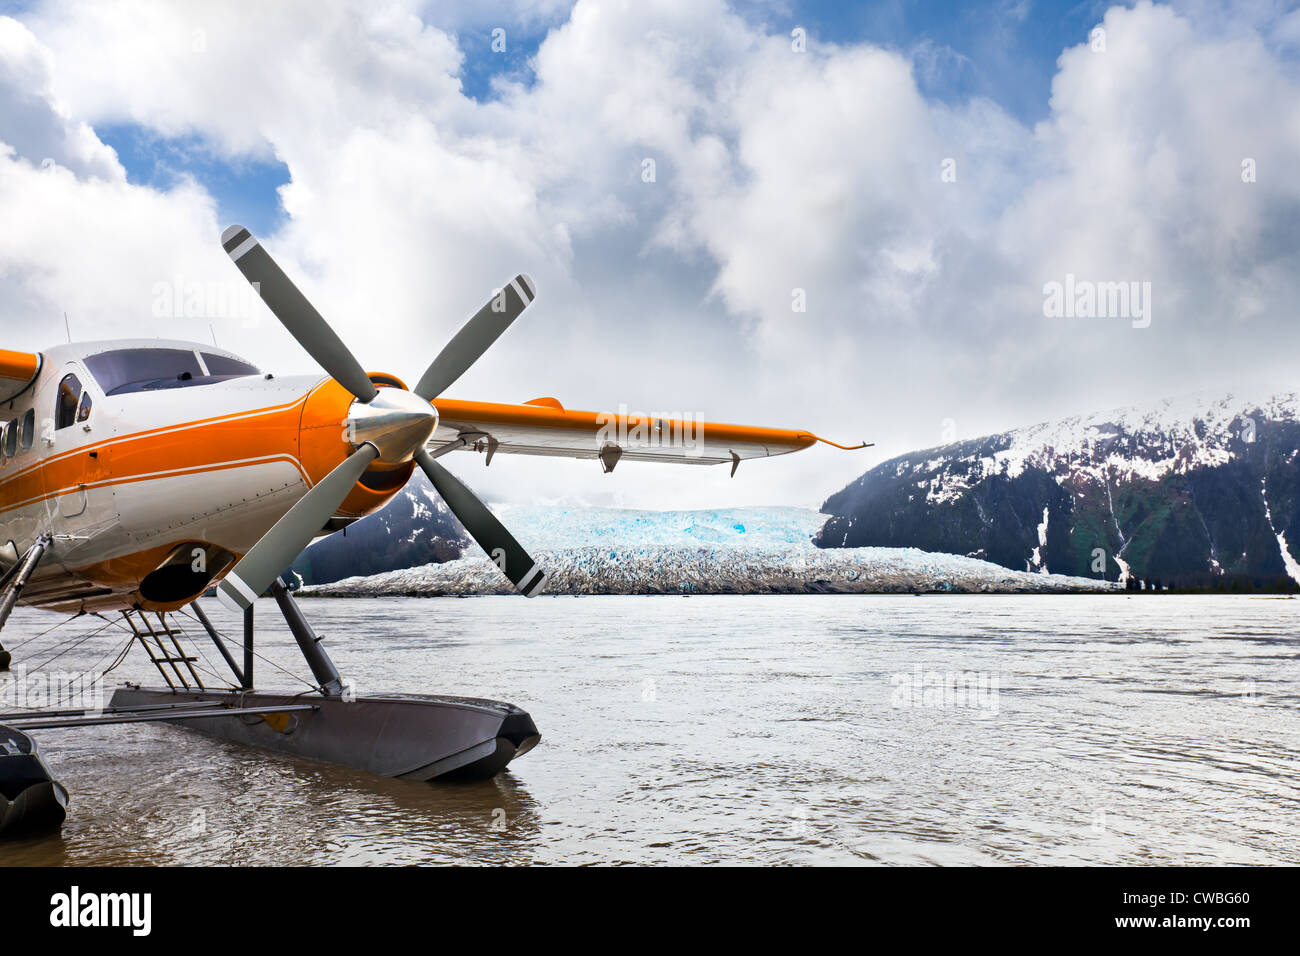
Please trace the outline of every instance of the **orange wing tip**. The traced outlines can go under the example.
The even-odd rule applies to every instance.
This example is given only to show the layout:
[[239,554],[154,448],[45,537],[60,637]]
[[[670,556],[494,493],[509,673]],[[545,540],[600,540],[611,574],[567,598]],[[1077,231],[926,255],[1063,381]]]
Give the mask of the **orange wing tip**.
[[816,435],[811,433],[807,433],[809,437],[813,438],[814,440],[842,450],[858,450],[869,447],[873,447],[874,443],[863,442],[857,445],[843,445]]
[[527,401],[522,404],[551,408],[564,411],[562,404],[555,397],[539,397]]

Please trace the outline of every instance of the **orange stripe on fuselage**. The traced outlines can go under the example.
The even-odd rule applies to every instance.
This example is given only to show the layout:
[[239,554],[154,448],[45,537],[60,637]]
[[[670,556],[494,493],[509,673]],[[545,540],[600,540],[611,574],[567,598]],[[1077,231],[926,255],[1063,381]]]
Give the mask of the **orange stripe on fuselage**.
[[[240,418],[244,418],[294,408],[301,406],[312,393],[328,382],[322,382],[303,396],[282,404],[246,410],[229,412],[221,415],[185,422],[174,423],[129,433],[80,446],[78,448],[39,459],[31,464],[29,469],[36,469],[62,459],[72,457],[116,443],[162,433],[171,430],[191,429],[198,426]],[[4,481],[0,481],[1,489]]]
[[[1,513],[87,487],[122,484],[175,474],[189,474],[233,468],[259,460],[289,460],[298,468],[309,486],[324,476],[349,450],[342,439],[342,426],[350,397],[329,379],[292,402],[184,423],[173,424],[91,443],[40,461],[0,481]],[[332,446],[316,440],[305,456],[300,447],[300,430],[306,426],[334,435]]]

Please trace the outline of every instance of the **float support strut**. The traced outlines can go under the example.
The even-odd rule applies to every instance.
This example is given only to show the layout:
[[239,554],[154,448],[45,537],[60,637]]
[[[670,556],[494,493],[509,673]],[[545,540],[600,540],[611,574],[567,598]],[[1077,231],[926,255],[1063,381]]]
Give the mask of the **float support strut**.
[[[0,596],[0,629],[2,629],[18,600],[23,589],[36,569],[51,541],[50,535],[44,534],[39,537],[26,552],[5,584],[3,592]],[[0,646],[0,672],[8,671],[12,656]]]
[[251,605],[244,610],[243,625],[243,639],[244,661],[242,684],[242,689],[250,690],[254,689],[254,654],[253,650],[254,634],[254,607]]
[[239,683],[241,689],[251,689],[251,684],[245,680],[244,672],[239,668],[225,642],[215,629],[196,600],[191,606],[198,620],[214,643]]
[[322,646],[321,641],[303,615],[283,582],[278,577],[270,586],[270,592],[275,599],[317,682],[326,696],[340,696],[343,691],[343,684],[338,670]]

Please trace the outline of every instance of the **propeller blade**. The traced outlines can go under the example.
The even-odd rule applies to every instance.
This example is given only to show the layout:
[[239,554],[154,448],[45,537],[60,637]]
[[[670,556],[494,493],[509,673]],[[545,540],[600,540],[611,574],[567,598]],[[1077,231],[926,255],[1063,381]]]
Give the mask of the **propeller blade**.
[[534,596],[542,590],[547,578],[544,572],[479,498],[423,449],[414,456],[450,509],[469,533],[521,593],[528,597]]
[[432,401],[454,383],[501,335],[536,297],[535,286],[527,274],[520,274],[478,311],[451,339],[427,369],[413,391],[427,401]]
[[225,606],[235,611],[242,611],[252,604],[293,561],[322,529],[368,467],[380,454],[373,444],[366,443],[309,490],[243,557],[217,586],[217,596]]
[[326,372],[360,400],[369,403],[377,394],[377,390],[356,359],[328,324],[287,276],[256,238],[240,225],[232,225],[222,235],[223,247],[242,274],[254,286],[273,313],[298,342]]

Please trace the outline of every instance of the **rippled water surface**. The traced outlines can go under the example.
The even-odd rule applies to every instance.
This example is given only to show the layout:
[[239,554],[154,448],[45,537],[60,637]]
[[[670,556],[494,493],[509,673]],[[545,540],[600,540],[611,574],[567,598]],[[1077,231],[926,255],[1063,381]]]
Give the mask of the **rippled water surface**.
[[[42,753],[73,796],[62,838],[0,845],[0,862],[66,864],[218,863],[222,864],[463,863],[1300,863],[1300,601],[1260,597],[1086,596],[766,596],[341,600],[302,601],[342,671],[365,693],[396,691],[461,694],[507,700],[532,712],[543,742],[489,783],[434,785],[397,781],[244,748],[158,724],[38,732]],[[124,639],[116,627],[77,643],[103,622],[85,618],[37,639],[59,617],[20,608],[2,637],[17,662],[76,672],[111,658]],[[307,673],[271,602],[259,603],[259,652],[298,675]],[[267,661],[258,663],[258,686],[275,690],[302,684]],[[137,650],[111,676],[160,683]],[[213,601],[204,604],[220,626],[234,623]],[[948,676],[960,678],[956,693],[941,690]],[[210,645],[200,645],[216,671],[220,662]]]

